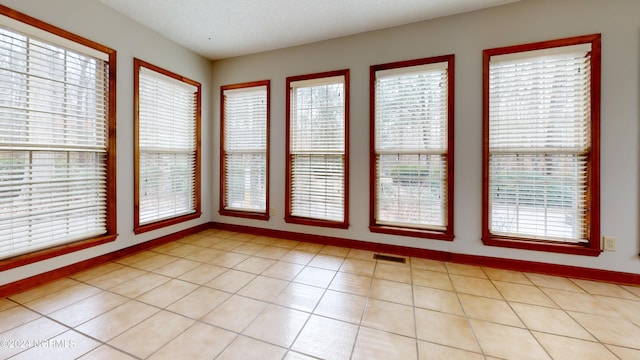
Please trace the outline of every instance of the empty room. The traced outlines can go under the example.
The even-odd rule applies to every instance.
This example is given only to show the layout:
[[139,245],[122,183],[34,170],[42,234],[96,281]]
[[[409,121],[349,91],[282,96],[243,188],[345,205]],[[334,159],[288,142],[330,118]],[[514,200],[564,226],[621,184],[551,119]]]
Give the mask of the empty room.
[[640,360],[640,2],[633,0],[239,0],[0,0],[0,359],[598,359]]

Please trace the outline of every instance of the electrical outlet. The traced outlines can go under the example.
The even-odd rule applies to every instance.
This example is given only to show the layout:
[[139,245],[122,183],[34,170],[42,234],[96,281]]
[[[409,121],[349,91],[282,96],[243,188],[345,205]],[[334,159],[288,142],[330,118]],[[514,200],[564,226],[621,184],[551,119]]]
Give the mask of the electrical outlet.
[[269,216],[275,216],[276,214],[276,209],[274,208],[270,208],[269,214],[271,215]]
[[616,238],[613,237],[603,236],[603,247],[605,251],[615,251],[616,247]]

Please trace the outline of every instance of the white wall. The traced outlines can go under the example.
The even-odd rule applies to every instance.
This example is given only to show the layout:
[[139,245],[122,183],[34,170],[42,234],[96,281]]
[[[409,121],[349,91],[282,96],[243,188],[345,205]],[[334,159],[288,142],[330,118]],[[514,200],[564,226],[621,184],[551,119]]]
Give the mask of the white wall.
[[[271,79],[271,144],[270,201],[277,214],[267,222],[222,216],[217,213],[219,201],[219,147],[213,146],[212,200],[214,221],[226,223],[290,231],[469,254],[553,263],[635,273],[640,273],[638,226],[638,181],[640,30],[640,0],[526,0],[510,5],[312,44],[213,62],[213,108],[219,109],[219,86],[229,84],[267,79]],[[602,148],[601,157],[602,235],[617,237],[617,250],[594,257],[549,253],[484,246],[481,241],[482,49],[602,32]],[[447,54],[456,55],[455,105],[455,242],[446,242],[372,233],[368,231],[369,198],[368,159],[369,103],[369,65]],[[350,229],[343,230],[288,224],[284,222],[285,160],[285,77],[344,68],[351,69],[351,140]],[[216,109],[214,116],[213,140],[219,142],[219,113]]]
[[[117,50],[117,228],[119,236],[114,242],[2,272],[0,279],[0,285],[48,271],[130,246],[211,221],[212,214],[211,197],[211,188],[208,180],[211,169],[212,158],[211,125],[212,108],[211,101],[211,63],[183,47],[132,21],[128,18],[112,10],[96,0],[0,0],[2,4],[19,11]],[[162,229],[138,235],[133,234],[133,57],[141,59],[201,83],[202,87],[202,205],[203,215],[198,219]]]

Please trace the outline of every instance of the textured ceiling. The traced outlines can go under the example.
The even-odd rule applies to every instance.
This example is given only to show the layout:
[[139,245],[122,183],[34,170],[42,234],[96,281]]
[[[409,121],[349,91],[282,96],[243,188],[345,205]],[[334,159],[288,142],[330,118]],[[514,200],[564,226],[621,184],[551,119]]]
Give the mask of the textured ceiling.
[[510,3],[520,0],[99,0],[104,4],[182,45],[210,59],[218,59],[243,55],[319,41],[389,27]]

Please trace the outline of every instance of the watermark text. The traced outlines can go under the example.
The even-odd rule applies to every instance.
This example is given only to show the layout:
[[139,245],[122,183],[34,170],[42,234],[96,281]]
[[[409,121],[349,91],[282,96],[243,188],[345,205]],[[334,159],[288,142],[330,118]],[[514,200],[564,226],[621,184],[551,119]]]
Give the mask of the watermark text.
[[18,339],[0,338],[0,348],[21,349],[25,349],[34,347],[47,348],[72,348],[76,346],[76,340],[52,339]]

